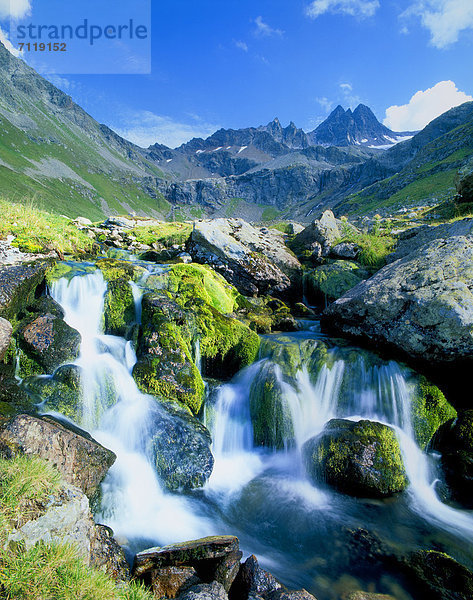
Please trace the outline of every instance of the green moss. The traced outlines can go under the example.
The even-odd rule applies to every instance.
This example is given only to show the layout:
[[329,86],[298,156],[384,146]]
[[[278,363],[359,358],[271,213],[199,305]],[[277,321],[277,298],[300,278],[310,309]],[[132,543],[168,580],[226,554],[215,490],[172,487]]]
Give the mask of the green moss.
[[135,318],[135,305],[132,290],[128,280],[119,278],[109,281],[104,301],[104,311],[105,333],[120,336],[124,336]]
[[109,258],[102,258],[96,261],[96,265],[101,271],[105,281],[110,282],[117,279],[137,281],[143,274],[145,272],[144,268],[131,262]]
[[252,421],[254,444],[275,449],[285,448],[294,445],[294,431],[290,409],[282,385],[281,380],[278,376],[278,368],[272,363],[264,363],[261,368],[250,389],[250,412]]
[[29,357],[24,351],[20,349],[17,356],[18,356],[19,370],[18,374],[20,378],[24,378],[28,376],[35,375],[40,375],[45,373],[44,368],[32,358]]
[[341,491],[357,496],[383,497],[405,489],[408,483],[396,434],[392,428],[377,422],[363,420],[358,422],[336,419],[329,422],[322,433],[305,444],[303,450],[306,466],[312,477],[317,481],[325,481]]
[[451,419],[456,417],[457,413],[447,400],[439,388],[431,384],[426,378],[422,376],[417,384],[411,407],[411,415],[414,432],[417,442],[422,449],[426,447],[434,434],[441,425]]
[[238,295],[237,290],[225,280],[222,276],[218,274],[209,267],[205,265],[191,264],[177,264],[172,266],[169,270],[163,277],[165,283],[163,287],[176,296],[178,302],[183,305],[190,300],[202,300],[220,312],[226,314],[233,312],[235,304],[235,300]]
[[351,261],[337,260],[321,266],[305,274],[303,280],[305,293],[309,301],[313,304],[324,304],[327,300],[330,302],[339,298],[368,276],[370,274],[358,264]]

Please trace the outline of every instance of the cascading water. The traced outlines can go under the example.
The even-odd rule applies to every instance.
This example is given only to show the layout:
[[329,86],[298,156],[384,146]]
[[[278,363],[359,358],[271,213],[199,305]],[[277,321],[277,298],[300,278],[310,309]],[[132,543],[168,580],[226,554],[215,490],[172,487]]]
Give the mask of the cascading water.
[[[473,537],[473,519],[467,511],[456,510],[439,501],[434,489],[435,467],[432,457],[422,452],[414,441],[410,406],[412,390],[404,368],[394,362],[369,362],[361,351],[332,347],[325,359],[315,367],[306,361],[292,378],[284,376],[284,364],[276,365],[274,373],[290,412],[295,438],[284,450],[272,451],[254,446],[250,406],[251,388],[269,359],[264,359],[243,370],[230,382],[218,387],[215,402],[208,402],[205,411],[207,424],[212,433],[215,464],[213,472],[203,491],[185,495],[166,492],[160,482],[150,456],[149,442],[154,422],[161,410],[155,400],[139,391],[131,375],[136,359],[131,343],[123,338],[102,334],[104,296],[107,286],[100,271],[85,274],[78,266],[77,275],[54,283],[50,294],[65,309],[65,320],[82,334],[81,353],[76,362],[82,372],[83,404],[78,423],[118,456],[102,486],[102,500],[98,519],[113,528],[118,538],[135,551],[151,545],[175,542],[214,534],[231,533],[238,535],[244,548],[257,553],[263,564],[290,585],[309,588],[321,600],[331,600],[333,596],[317,573],[321,571],[336,581],[349,558],[333,554],[334,540],[339,540],[341,547],[350,543],[346,530],[362,527],[381,532],[394,543],[403,544],[408,530],[412,546],[421,545],[424,537],[435,535],[457,554],[463,552],[459,538]],[[304,475],[300,450],[306,440],[319,433],[330,418],[371,419],[392,425],[398,433],[410,485],[408,492],[393,503],[366,502],[315,487]],[[292,337],[294,344],[309,339],[315,347],[322,339],[315,325]],[[138,323],[141,317],[141,297],[148,273],[132,287]],[[196,361],[201,352],[195,346]],[[333,555],[333,564],[326,558]]]
[[[92,274],[78,275],[69,280],[63,278],[52,284],[51,295],[64,308],[66,321],[81,333],[82,339],[80,355],[76,363],[81,369],[81,380],[83,391],[83,409],[79,425],[92,433],[95,439],[114,452],[118,456],[103,485],[103,496],[100,520],[113,528],[120,539],[139,538],[167,543],[200,537],[209,533],[210,529],[204,518],[196,518],[185,499],[171,496],[163,491],[148,454],[147,443],[149,436],[148,426],[159,410],[155,400],[139,391],[131,374],[136,358],[130,343],[123,338],[102,334],[104,296],[108,286],[98,269]],[[135,286],[135,299],[141,298]]]

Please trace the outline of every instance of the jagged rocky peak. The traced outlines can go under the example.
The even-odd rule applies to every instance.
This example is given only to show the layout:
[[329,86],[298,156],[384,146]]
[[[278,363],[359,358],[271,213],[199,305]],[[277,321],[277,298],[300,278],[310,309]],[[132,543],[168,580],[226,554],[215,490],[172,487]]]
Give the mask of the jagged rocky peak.
[[326,145],[344,146],[357,145],[375,147],[389,147],[412,136],[413,132],[394,132],[379,122],[370,108],[363,104],[359,104],[353,112],[349,107],[346,111],[342,106],[338,105],[324,122],[319,125],[314,131],[309,134],[312,143]]

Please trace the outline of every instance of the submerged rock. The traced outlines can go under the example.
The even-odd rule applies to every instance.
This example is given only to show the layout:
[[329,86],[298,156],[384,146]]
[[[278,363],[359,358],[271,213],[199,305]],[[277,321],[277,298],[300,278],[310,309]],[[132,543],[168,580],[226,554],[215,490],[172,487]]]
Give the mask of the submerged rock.
[[54,464],[67,482],[81,489],[87,496],[92,497],[96,492],[98,487],[116,458],[114,453],[100,445],[86,432],[58,421],[50,417],[38,417],[22,414],[13,418],[0,428],[0,452],[9,456],[20,454],[34,454]]
[[345,334],[392,347],[413,359],[428,363],[450,364],[454,361],[470,361],[473,354],[473,237],[460,236],[439,240],[435,240],[400,259],[384,267],[370,279],[357,285],[325,310],[323,324],[328,328]]
[[441,460],[446,482],[449,487],[453,499],[459,502],[469,509],[473,509],[473,410],[470,409],[462,412],[455,418],[442,425],[435,434],[430,445],[432,449],[441,452]]
[[194,417],[184,411],[162,406],[155,411],[153,420],[147,425],[152,436],[150,441],[152,453],[158,474],[166,487],[171,490],[183,489],[187,490],[202,487],[210,476],[213,468],[214,459],[210,449],[211,437],[207,429]]
[[328,422],[321,434],[312,438],[305,443],[302,450],[307,472],[315,482],[325,482],[344,493],[362,497],[381,497],[388,496],[405,489],[408,483],[398,442],[394,430],[390,427],[377,422],[364,420],[356,422],[342,419],[334,419]]
[[471,600],[473,596],[473,573],[465,567],[446,554],[431,550],[421,550],[411,554],[402,561],[403,570],[415,587],[415,593],[423,594],[415,597],[429,598],[429,600]]

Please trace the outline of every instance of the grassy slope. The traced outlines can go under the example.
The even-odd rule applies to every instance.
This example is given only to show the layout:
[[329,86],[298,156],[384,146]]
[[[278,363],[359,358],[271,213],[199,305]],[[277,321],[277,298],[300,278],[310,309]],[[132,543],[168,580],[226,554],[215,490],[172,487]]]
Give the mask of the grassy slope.
[[352,215],[361,214],[371,214],[377,212],[393,212],[402,207],[411,207],[429,203],[442,202],[453,196],[455,192],[455,179],[458,171],[473,155],[473,120],[458,127],[431,142],[420,151],[398,174],[368,187],[337,205],[337,211]]

